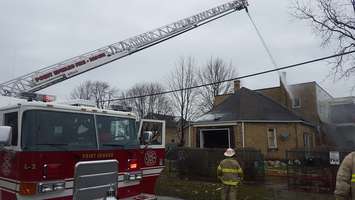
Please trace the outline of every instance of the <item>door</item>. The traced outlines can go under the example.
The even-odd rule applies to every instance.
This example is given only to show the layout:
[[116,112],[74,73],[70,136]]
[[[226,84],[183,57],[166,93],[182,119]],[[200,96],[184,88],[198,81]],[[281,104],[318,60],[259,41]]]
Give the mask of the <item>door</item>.
[[[139,128],[138,136],[140,143],[140,165],[143,172],[142,189],[144,193],[154,194],[156,181],[159,176],[164,168],[165,148],[165,121],[159,120],[142,119],[140,123]],[[149,132],[152,134],[152,138],[150,142],[146,143],[144,140],[143,135],[144,132]]]

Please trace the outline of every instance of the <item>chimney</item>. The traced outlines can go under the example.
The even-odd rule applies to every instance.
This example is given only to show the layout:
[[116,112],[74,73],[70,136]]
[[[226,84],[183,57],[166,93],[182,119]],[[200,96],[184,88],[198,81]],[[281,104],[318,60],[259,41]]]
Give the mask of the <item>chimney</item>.
[[240,80],[235,80],[234,83],[234,93],[236,93],[239,89],[240,91],[241,85],[241,84]]

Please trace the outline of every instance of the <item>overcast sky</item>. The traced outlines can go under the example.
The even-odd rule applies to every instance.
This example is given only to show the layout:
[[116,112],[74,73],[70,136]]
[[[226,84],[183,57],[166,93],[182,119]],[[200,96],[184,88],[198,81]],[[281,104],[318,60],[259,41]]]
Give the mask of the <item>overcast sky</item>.
[[[0,83],[5,81],[106,45],[120,41],[178,20],[221,4],[228,1],[214,0],[133,0],[127,1],[103,0],[0,0],[0,61]],[[273,67],[245,12],[240,11],[163,43],[109,64],[46,89],[40,92],[57,95],[61,99],[68,98],[71,90],[85,80],[94,80],[105,81],[118,88],[124,90],[139,82],[148,81],[156,81],[165,82],[169,73],[173,70],[178,59],[182,56],[194,56],[199,66],[203,66],[211,56],[220,57],[228,62],[232,62],[240,76],[273,68]],[[291,0],[250,0],[250,12],[259,27],[275,58],[280,66],[287,65],[331,54],[332,48],[324,49],[319,47],[320,41],[312,32],[309,24],[293,19],[290,13]],[[350,96],[351,85],[355,82],[354,78],[335,82],[330,78],[326,78],[331,67],[326,62],[322,62],[305,66],[287,71],[287,79],[290,84],[315,81],[334,96]],[[279,84],[277,73],[265,75],[242,80],[243,86],[253,89],[275,86]]]

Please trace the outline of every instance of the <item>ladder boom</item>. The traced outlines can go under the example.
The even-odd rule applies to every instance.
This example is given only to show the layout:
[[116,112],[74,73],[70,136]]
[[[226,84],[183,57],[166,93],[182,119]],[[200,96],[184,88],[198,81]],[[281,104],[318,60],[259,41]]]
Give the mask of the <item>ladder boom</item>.
[[73,77],[80,74],[101,66],[139,51],[159,43],[176,36],[193,29],[212,20],[233,12],[247,8],[248,4],[247,0],[236,0],[213,8],[170,24],[156,29],[101,48],[64,61],[22,76],[4,83],[0,84],[0,94],[6,96],[16,96],[23,92],[35,92],[53,85]]

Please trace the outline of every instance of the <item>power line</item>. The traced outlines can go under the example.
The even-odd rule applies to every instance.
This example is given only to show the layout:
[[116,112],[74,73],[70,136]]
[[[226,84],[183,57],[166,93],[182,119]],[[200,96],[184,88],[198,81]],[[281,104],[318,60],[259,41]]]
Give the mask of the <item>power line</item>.
[[165,91],[161,92],[144,95],[135,96],[122,98],[118,98],[107,100],[101,101],[103,102],[107,102],[118,101],[134,99],[160,95],[176,92],[178,92],[184,90],[189,90],[212,85],[227,82],[243,79],[260,75],[270,73],[277,71],[293,68],[299,67],[300,66],[317,62],[325,60],[350,54],[355,53],[355,50],[351,51],[350,51],[323,57],[294,64],[269,70],[264,71],[246,75],[233,78],[211,83],[203,84],[190,87],[172,90]]
[[279,67],[278,66],[275,59],[274,58],[269,47],[268,46],[265,40],[255,22],[251,16],[248,10],[247,13],[247,14],[257,34],[266,52],[275,68]]

